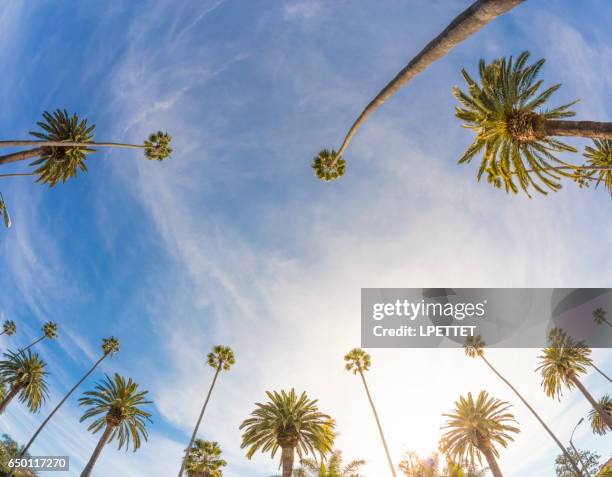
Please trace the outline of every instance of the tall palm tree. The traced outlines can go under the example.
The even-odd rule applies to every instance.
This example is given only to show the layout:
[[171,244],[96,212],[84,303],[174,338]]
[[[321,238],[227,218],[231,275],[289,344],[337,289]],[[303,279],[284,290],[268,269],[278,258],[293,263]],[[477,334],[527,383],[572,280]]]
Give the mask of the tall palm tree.
[[469,392],[467,398],[462,396],[455,403],[455,409],[442,416],[447,417],[446,424],[441,428],[449,430],[443,435],[442,451],[453,460],[467,460],[474,463],[476,457],[481,463],[481,456],[484,456],[494,477],[503,477],[496,459],[499,455],[496,445],[506,448],[510,441],[514,440],[512,434],[519,433],[519,429],[513,425],[516,421],[513,415],[508,411],[511,406],[506,402],[489,396],[486,391],[481,391],[475,401]]
[[364,459],[350,461],[349,463],[343,465],[342,452],[339,450],[333,450],[326,461],[319,462],[315,459],[311,458],[305,458],[300,460],[300,467],[293,472],[293,477],[360,477],[359,469],[367,463]]
[[484,363],[506,384],[523,403],[536,418],[550,436],[562,451],[574,469],[577,476],[583,476],[577,464],[572,458],[562,443],[538,414],[519,392],[489,361],[485,356],[484,351],[485,343],[479,335],[475,337],[467,337],[464,349],[465,353],[468,357],[475,358],[481,358]]
[[355,348],[345,355],[344,359],[345,363],[345,369],[352,372],[360,375],[369,402],[372,409],[387,459],[391,472],[392,476],[396,477],[396,472],[386,440],[384,436],[383,429],[366,381],[364,373],[370,369],[371,363],[371,357],[363,349]]
[[324,149],[315,158],[312,166],[318,179],[327,181],[336,179],[344,174],[346,164],[342,157],[352,138],[358,130],[375,110],[419,73],[444,56],[457,45],[470,37],[486,25],[498,17],[508,12],[526,0],[478,0],[461,13],[436,37],[425,46],[375,97],[364,109],[351,127],[338,151]]
[[147,422],[151,422],[151,414],[142,409],[152,402],[145,399],[148,391],[139,391],[138,386],[131,378],[127,380],[115,372],[113,380],[107,374],[106,379],[98,383],[93,391],[87,391],[79,400],[80,406],[89,406],[79,421],[82,422],[90,418],[94,418],[93,422],[89,425],[88,430],[96,433],[103,429],[103,432],[93,453],[80,477],[89,477],[95,464],[105,445],[116,437],[118,441],[118,449],[129,448],[130,440],[134,452],[140,447],[142,438],[147,442],[148,436],[146,429]]
[[211,442],[200,439],[196,439],[188,454],[186,466],[186,470],[188,477],[222,477],[223,473],[222,468],[227,465],[226,461],[220,458],[222,452],[217,442]]
[[160,131],[151,135],[143,144],[131,144],[100,142],[93,142],[93,133],[95,125],[88,126],[87,119],[81,119],[75,114],[70,116],[66,110],[58,109],[52,113],[43,112],[43,121],[37,123],[41,130],[29,133],[39,140],[16,140],[0,141],[0,147],[34,147],[31,149],[0,156],[0,165],[34,158],[38,158],[30,164],[38,167],[33,173],[24,175],[39,175],[37,182],[48,184],[52,186],[76,176],[79,170],[87,172],[85,161],[87,155],[96,151],[92,148],[106,147],[143,149],[147,160],[165,160],[172,152],[170,145],[171,137],[166,133]]
[[7,320],[3,322],[2,327],[2,331],[0,332],[0,336],[5,335],[10,336],[16,333],[17,328],[15,322],[11,320]]
[[606,311],[601,308],[597,308],[597,309],[593,311],[593,314],[594,322],[599,325],[603,325],[604,323],[611,327],[612,327],[612,323],[609,322],[606,317]]
[[[601,416],[601,414],[594,409],[591,409],[588,415],[589,420],[593,432],[600,435],[603,435],[607,433],[606,425]],[[606,394],[597,402],[601,408],[606,413],[610,416],[612,416],[612,396]]]
[[50,321],[43,324],[42,330],[43,334],[33,342],[21,351],[24,352],[28,350],[38,343],[45,339],[53,340],[57,338],[58,334],[57,330],[58,328],[57,323]]
[[29,351],[16,353],[10,352],[4,353],[5,359],[0,362],[0,374],[5,384],[9,386],[9,390],[0,404],[0,415],[4,412],[13,399],[18,396],[20,402],[25,403],[31,412],[38,412],[48,395],[47,386],[45,378],[48,374],[45,370],[46,363],[36,354]]
[[73,393],[96,369],[107,357],[112,356],[119,352],[120,346],[119,340],[115,337],[110,337],[102,339],[102,354],[89,370],[69,391],[41,424],[28,442],[21,451],[21,455],[25,454],[40,433],[53,416]]
[[207,362],[209,366],[216,370],[213,379],[196,424],[183,458],[182,459],[178,477],[182,477],[184,471],[189,450],[192,448],[194,442],[205,411],[210,398],[217,379],[221,371],[228,371],[235,362],[235,357],[233,351],[227,346],[218,345],[213,348],[212,352],[207,355]]
[[529,52],[522,52],[516,60],[503,58],[495,60],[488,65],[481,59],[479,66],[480,85],[463,69],[462,74],[468,86],[467,93],[456,86],[453,91],[461,106],[456,108],[455,115],[465,123],[465,127],[476,132],[476,138],[459,160],[459,164],[468,163],[476,156],[482,154],[480,165],[477,175],[478,181],[486,171],[488,182],[497,188],[505,188],[506,192],[518,193],[519,187],[529,196],[531,187],[542,194],[558,190],[561,186],[559,182],[561,177],[571,178],[584,187],[597,171],[606,177],[612,168],[612,160],[607,163],[593,159],[589,164],[577,166],[560,160],[555,154],[559,152],[578,152],[574,148],[556,139],[555,136],[574,136],[603,139],[612,139],[612,123],[564,120],[576,114],[569,109],[575,102],[553,108],[541,109],[561,84],[556,84],[540,92],[543,80],[535,80],[544,63],[542,59],[528,66]]
[[333,441],[328,430],[334,428],[335,424],[331,417],[319,411],[316,400],[310,400],[304,391],[298,398],[294,389],[287,393],[283,390],[279,392],[266,392],[270,402],[262,403],[256,403],[256,409],[251,413],[251,417],[241,423],[240,429],[243,430],[241,449],[248,447],[247,458],[251,459],[257,451],[270,452],[273,459],[277,452],[281,448],[281,457],[282,477],[292,477],[295,452],[301,460],[305,455],[319,453],[326,454],[332,451]]
[[579,376],[586,373],[588,368],[592,366],[592,361],[590,357],[591,350],[564,333],[561,329],[556,328],[551,331],[549,336],[550,346],[544,349],[539,357],[540,364],[536,369],[542,375],[542,385],[547,396],[560,399],[564,385],[569,390],[578,388],[607,426],[612,429],[612,417],[602,409],[598,402],[594,399],[580,380]]

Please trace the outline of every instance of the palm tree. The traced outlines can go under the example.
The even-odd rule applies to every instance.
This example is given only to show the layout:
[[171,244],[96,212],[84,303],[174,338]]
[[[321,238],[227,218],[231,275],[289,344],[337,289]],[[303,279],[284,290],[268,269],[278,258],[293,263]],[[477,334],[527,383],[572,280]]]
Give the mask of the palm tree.
[[[593,139],[593,143],[594,147],[586,146],[585,148],[584,157],[587,158],[587,165],[590,169],[584,171],[585,180],[596,181],[595,188],[602,184],[612,194],[612,141],[608,139]],[[612,324],[604,318],[601,323],[596,321],[598,324],[607,323],[610,327]]]
[[50,321],[43,324],[42,330],[43,334],[33,342],[20,352],[25,352],[38,343],[43,340],[46,339],[52,340],[58,337],[57,329],[58,329],[57,323]]
[[396,477],[396,473],[388,446],[385,439],[381,423],[368,387],[366,382],[364,373],[369,370],[371,363],[371,357],[363,349],[355,348],[345,355],[344,359],[345,363],[345,370],[353,372],[354,375],[359,374],[365,389],[368,400],[372,409],[387,459],[393,477]]
[[603,325],[604,323],[611,327],[612,327],[612,323],[609,322],[606,317],[606,310],[605,312],[602,308],[598,308],[593,312],[594,322],[599,325]]
[[0,336],[5,335],[10,336],[16,333],[17,328],[15,322],[11,320],[6,320],[2,325],[2,332],[0,332]]
[[582,476],[582,474],[576,462],[575,462],[567,451],[565,447],[544,421],[512,384],[500,373],[492,365],[485,356],[484,351],[485,344],[479,335],[475,337],[467,337],[464,348],[465,354],[469,357],[474,358],[479,357],[514,393],[523,403],[536,418],[550,436],[566,456],[566,457],[573,467],[577,476]]
[[[606,434],[607,432],[606,426],[601,416],[601,414],[594,409],[589,412],[588,416],[591,426],[593,432],[597,434],[602,435]],[[608,416],[612,416],[612,397],[606,393],[598,402],[599,406]]]
[[47,386],[45,378],[48,374],[45,370],[46,364],[38,355],[30,351],[15,353],[10,351],[4,354],[5,360],[0,361],[0,374],[5,384],[9,386],[9,390],[0,404],[0,415],[4,412],[13,399],[18,395],[20,402],[25,403],[31,412],[38,412],[48,395]]
[[592,363],[590,356],[591,350],[582,343],[574,340],[560,329],[556,328],[550,331],[549,339],[551,346],[544,349],[539,357],[540,364],[535,371],[540,371],[542,378],[542,385],[547,396],[560,399],[564,385],[569,390],[578,388],[591,405],[595,411],[599,413],[603,421],[608,427],[612,428],[612,416],[606,413],[588,391],[579,379],[580,375],[585,374]]
[[12,224],[11,225],[11,220],[6,203],[3,196],[1,192],[0,193],[0,213],[2,216],[4,224],[6,228],[10,228]]
[[293,477],[360,477],[359,473],[359,469],[367,463],[364,459],[354,460],[344,465],[343,466],[342,453],[340,450],[333,450],[326,461],[319,462],[315,459],[311,458],[305,458],[300,460],[301,467],[294,471]]
[[317,178],[327,181],[335,179],[343,175],[345,170],[345,162],[342,157],[352,138],[358,130],[375,110],[419,73],[444,56],[457,45],[470,37],[486,25],[498,17],[508,12],[526,0],[478,0],[461,13],[435,38],[430,42],[388,83],[364,109],[351,127],[338,151],[324,149],[315,158],[312,166]]
[[300,459],[306,455],[318,452],[324,454],[331,452],[333,444],[332,436],[328,430],[334,428],[335,424],[331,417],[318,411],[317,400],[310,400],[304,391],[298,398],[293,388],[289,393],[284,391],[278,392],[266,392],[270,401],[266,403],[256,403],[256,409],[251,413],[251,417],[247,419],[241,424],[240,428],[245,430],[242,436],[241,448],[248,447],[247,458],[251,459],[257,451],[270,452],[273,459],[277,452],[281,448],[281,457],[282,477],[291,477],[293,472],[294,456],[296,452]]
[[79,421],[82,422],[90,418],[95,418],[87,429],[95,433],[104,429],[99,441],[92,455],[82,473],[80,477],[89,477],[95,464],[105,445],[116,437],[118,441],[118,449],[129,448],[131,439],[134,453],[140,446],[142,438],[147,442],[148,436],[146,429],[147,422],[151,422],[150,413],[141,409],[152,402],[145,399],[148,391],[138,391],[138,385],[131,378],[127,380],[115,372],[113,380],[106,374],[106,379],[98,383],[93,391],[87,391],[79,400],[80,406],[89,406]]
[[212,352],[208,354],[207,359],[208,365],[216,370],[210,387],[198,419],[188,445],[185,450],[185,454],[181,462],[181,467],[179,471],[178,477],[182,477],[184,471],[189,450],[192,448],[194,442],[205,411],[210,398],[217,379],[221,371],[228,371],[235,362],[235,357],[233,351],[227,346],[218,345],[213,348]]
[[102,345],[101,347],[103,352],[100,357],[89,370],[70,390],[41,424],[21,452],[21,455],[24,455],[40,433],[53,416],[73,393],[95,370],[107,357],[112,356],[119,352],[120,347],[120,343],[118,339],[114,337],[111,337],[102,339]]
[[448,418],[446,424],[441,428],[449,430],[443,435],[442,451],[450,458],[454,460],[461,460],[465,459],[473,463],[476,457],[480,463],[483,454],[494,477],[503,477],[496,460],[499,456],[496,444],[506,448],[510,441],[514,441],[512,434],[521,432],[513,425],[517,422],[508,410],[511,406],[506,402],[490,397],[487,392],[483,390],[479,394],[475,401],[469,392],[467,398],[462,396],[455,403],[455,409],[449,413],[442,415]]
[[188,454],[186,468],[188,477],[222,477],[223,473],[221,468],[227,465],[226,461],[220,458],[222,452],[217,442],[211,442],[200,439],[196,439]]
[[476,156],[483,153],[477,175],[478,181],[486,171],[488,182],[498,188],[505,188],[506,192],[518,193],[519,187],[529,196],[530,187],[543,194],[560,189],[559,179],[563,176],[570,178],[585,186],[597,171],[601,178],[610,174],[612,162],[606,163],[599,159],[592,159],[589,164],[580,166],[569,164],[558,159],[555,154],[559,152],[578,152],[574,148],[554,138],[556,136],[574,136],[604,139],[612,139],[612,123],[563,120],[576,114],[569,109],[575,102],[550,109],[541,109],[551,96],[562,85],[556,84],[540,92],[543,81],[535,79],[546,61],[542,59],[528,66],[529,52],[522,52],[516,60],[501,58],[493,61],[488,65],[481,59],[479,66],[480,85],[463,69],[462,74],[468,86],[467,93],[456,86],[453,91],[462,107],[456,107],[455,115],[465,122],[465,127],[476,132],[476,138],[460,159],[459,163],[468,163]]
[[35,146],[28,150],[0,156],[0,165],[16,162],[32,158],[38,158],[30,164],[38,167],[32,174],[15,174],[18,175],[38,175],[37,183],[48,183],[52,187],[77,175],[78,170],[87,172],[85,161],[87,155],[95,151],[97,147],[131,148],[143,149],[147,160],[165,160],[172,152],[170,145],[171,137],[166,133],[160,131],[151,135],[143,144],[131,144],[100,142],[93,142],[93,133],[95,125],[88,126],[87,119],[81,119],[75,114],[70,116],[66,110],[58,109],[54,113],[43,112],[43,121],[37,123],[42,130],[29,133],[39,140],[16,140],[0,141],[0,147],[14,147]]

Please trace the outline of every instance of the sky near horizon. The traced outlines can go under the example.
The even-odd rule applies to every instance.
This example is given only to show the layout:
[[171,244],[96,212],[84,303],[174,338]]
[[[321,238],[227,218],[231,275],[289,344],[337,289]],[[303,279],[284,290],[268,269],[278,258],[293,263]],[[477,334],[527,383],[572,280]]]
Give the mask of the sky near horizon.
[[[607,287],[612,281],[612,202],[604,190],[579,190],[572,182],[548,197],[512,197],[475,181],[476,167],[455,164],[473,137],[453,116],[452,85],[461,84],[460,67],[475,71],[477,61],[530,50],[534,58],[547,58],[542,76],[548,84],[563,83],[550,105],[578,98],[577,119],[608,120],[612,112],[612,9],[606,0],[527,2],[476,34],[422,74],[375,113],[347,150],[347,176],[331,184],[315,181],[309,164],[321,147],[337,148],[347,128],[371,97],[468,3],[453,0],[373,1],[264,0],[134,1],[9,0],[0,4],[0,130],[2,139],[25,139],[45,109],[66,108],[96,124],[96,139],[139,143],[151,132],[165,129],[174,137],[172,160],[152,164],[131,150],[99,151],[88,160],[89,173],[49,190],[24,177],[0,183],[11,210],[14,228],[0,232],[0,318],[16,320],[19,330],[13,338],[0,337],[1,348],[30,343],[45,320],[58,321],[60,339],[36,346],[49,365],[51,399],[40,414],[30,415],[16,402],[0,420],[0,431],[24,443],[54,404],[98,356],[101,337],[119,336],[123,349],[82,388],[88,388],[106,372],[128,374],[150,392],[155,404],[149,442],[135,454],[106,447],[93,474],[142,477],[174,475],[213,374],[204,359],[213,344],[224,343],[235,349],[237,365],[219,379],[199,436],[220,442],[227,462],[226,477],[267,477],[277,472],[278,460],[259,454],[249,461],[240,447],[239,424],[270,389],[306,390],[338,423],[338,445],[347,459],[366,459],[365,476],[388,475],[384,453],[360,381],[343,370],[342,355],[359,344],[360,287]],[[461,394],[482,389],[513,404],[522,432],[499,459],[505,476],[552,476],[556,446],[509,390],[479,362],[464,358],[461,350],[385,350],[371,350],[373,365],[368,378],[396,463],[405,451],[414,450],[425,456],[436,449],[442,418]],[[541,413],[563,442],[590,406],[577,391],[567,392],[560,403],[545,397],[535,370],[539,349],[489,350],[487,355]],[[71,455],[71,475],[78,475],[98,441],[80,424],[76,395],[58,414],[31,450],[33,454]],[[606,437],[593,437],[584,423],[575,434],[576,444],[610,458]],[[583,382],[597,396],[606,393],[606,381],[592,373]],[[593,357],[602,369],[612,370],[611,350],[594,350]]]

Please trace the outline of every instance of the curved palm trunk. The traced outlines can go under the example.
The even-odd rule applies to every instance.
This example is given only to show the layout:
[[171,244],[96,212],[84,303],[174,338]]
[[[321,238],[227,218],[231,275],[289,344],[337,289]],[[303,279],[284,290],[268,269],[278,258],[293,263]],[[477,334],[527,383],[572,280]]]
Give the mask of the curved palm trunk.
[[45,339],[45,337],[44,335],[37,339],[25,348],[20,350],[19,349],[19,353],[24,353],[38,343]]
[[[49,421],[65,402],[73,393],[94,371],[99,365],[108,355],[104,354],[92,367],[70,390],[52,411],[48,416],[42,423],[28,442],[23,448],[19,454],[19,458],[23,457],[26,453],[31,445]],[[12,471],[8,476],[12,475]]]
[[603,371],[599,369],[596,365],[592,364],[590,365],[600,374],[609,381],[612,382],[612,379],[606,375]]
[[94,466],[102,451],[104,447],[107,443],[112,433],[114,428],[108,424],[107,424],[105,429],[91,457],[83,471],[80,475],[80,477],[90,477]]
[[221,367],[218,367],[216,371],[212,382],[202,409],[195,427],[188,445],[185,451],[185,454],[182,460],[181,466],[179,472],[178,477],[182,477],[185,467],[187,458],[196,436],[206,408],[210,398],[212,391],[214,387],[219,374],[221,370]]
[[574,377],[570,378],[570,380],[582,393],[596,411],[601,417],[604,423],[612,430],[612,418],[602,407],[590,394],[578,378]]
[[349,130],[338,153],[338,158],[344,153],[354,135],[372,113],[403,86],[419,73],[426,69],[431,64],[443,57],[452,49],[499,16],[506,13],[526,0],[477,0],[468,8],[460,14],[435,38],[420,51],[377,95],[366,107]]
[[503,477],[503,476],[495,458],[492,451],[488,445],[484,445],[478,449],[482,452],[486,459],[489,467],[489,469],[494,477]]
[[6,409],[15,396],[20,392],[22,386],[16,385],[12,386],[10,391],[9,392],[5,397],[0,404],[0,414],[3,414]]
[[29,150],[16,152],[11,154],[0,156],[0,164],[6,164],[20,161],[32,158],[37,157],[41,154],[41,148],[35,148]]
[[283,447],[281,455],[282,473],[282,477],[292,477],[293,472],[294,454],[294,447]]
[[608,122],[580,121],[556,120],[546,120],[543,125],[543,133],[547,136],[566,136],[592,138],[607,139],[612,139],[612,123]]
[[373,412],[380,435],[384,448],[392,476],[396,477],[396,472],[394,466],[384,435],[383,431],[376,409],[369,391],[365,377],[361,369],[359,373],[361,377],[367,396]]
[[493,372],[508,386],[530,411],[536,418],[562,451],[565,456],[571,464],[578,477],[583,477],[583,475],[579,469],[577,464],[571,456],[565,447],[552,431],[541,418],[531,406],[511,383],[493,367],[487,359],[481,354],[482,359]]

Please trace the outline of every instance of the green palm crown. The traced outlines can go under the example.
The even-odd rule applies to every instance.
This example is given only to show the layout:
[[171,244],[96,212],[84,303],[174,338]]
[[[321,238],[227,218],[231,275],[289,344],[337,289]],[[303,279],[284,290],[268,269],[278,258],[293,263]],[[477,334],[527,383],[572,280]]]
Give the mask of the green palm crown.
[[335,427],[335,423],[331,417],[319,411],[316,400],[310,400],[304,391],[299,397],[292,388],[288,393],[284,390],[280,392],[266,392],[270,402],[264,403],[256,403],[256,409],[251,413],[251,417],[243,422],[239,428],[245,430],[242,436],[241,448],[248,447],[247,456],[249,460],[259,449],[263,452],[271,452],[271,457],[274,457],[279,448],[294,448],[301,459],[304,455],[317,453],[326,454],[331,451],[333,444],[333,434],[329,431]]
[[464,351],[467,356],[472,358],[479,357],[484,355],[484,348],[486,345],[482,339],[480,335],[474,336],[467,337],[464,346]]
[[371,365],[371,359],[370,355],[360,348],[355,348],[346,354],[344,358],[345,364],[345,368],[347,371],[351,371],[355,374],[369,370]]
[[[78,170],[87,172],[85,161],[87,154],[96,151],[86,147],[43,147],[39,158],[30,164],[38,167],[34,172],[39,175],[37,182],[50,184],[51,188],[60,182],[64,182],[77,175]],[[36,123],[42,130],[29,133],[42,141],[65,142],[79,142],[83,143],[92,142],[95,125],[87,126],[87,119],[79,119],[76,114],[70,116],[66,110],[57,109],[54,113],[43,112],[43,121]]]
[[360,477],[359,470],[366,464],[366,460],[354,460],[343,465],[343,459],[341,450],[333,450],[328,458],[320,462],[315,458],[305,458],[300,461],[300,468],[294,471],[294,477]]
[[20,402],[25,403],[31,412],[37,412],[44,403],[48,395],[47,385],[45,378],[48,374],[45,370],[46,363],[37,354],[30,351],[16,353],[10,352],[4,353],[5,359],[0,362],[0,375],[5,384],[12,389],[17,389]]
[[104,355],[113,355],[119,352],[120,348],[120,342],[118,338],[111,336],[102,340],[102,348]]
[[6,320],[2,325],[3,331],[6,335],[11,335],[15,334],[16,330],[16,325],[14,321],[10,320]]
[[[607,426],[602,417],[600,413],[596,409],[592,409],[589,411],[588,418],[593,432],[600,435],[605,435],[607,431]],[[603,409],[603,411],[612,416],[612,396],[605,394],[598,402],[599,406]]]
[[529,52],[522,52],[516,60],[503,58],[495,60],[488,65],[481,59],[479,66],[480,85],[463,69],[462,74],[467,84],[467,93],[455,86],[453,93],[462,105],[455,110],[456,117],[465,122],[464,126],[476,132],[476,138],[460,159],[458,163],[469,163],[476,155],[483,154],[477,175],[478,181],[486,171],[488,182],[498,188],[505,188],[506,192],[517,193],[521,188],[528,196],[531,187],[540,193],[547,194],[548,190],[556,191],[560,188],[559,179],[563,176],[579,179],[581,174],[561,170],[551,171],[553,167],[570,165],[556,158],[555,153],[564,151],[577,152],[573,147],[547,136],[544,130],[545,121],[573,116],[575,112],[568,110],[575,102],[550,109],[540,109],[561,85],[556,84],[540,92],[543,81],[536,78],[545,61],[542,59],[528,66]]
[[541,373],[543,387],[547,396],[560,399],[564,385],[571,390],[575,385],[573,380],[582,374],[586,373],[592,362],[590,357],[591,351],[583,342],[575,340],[559,328],[553,328],[549,334],[549,347],[542,350],[542,354],[538,358],[541,364],[535,369]]
[[334,180],[344,175],[346,168],[346,161],[339,156],[335,150],[322,149],[318,154],[313,161],[312,167],[317,178],[324,181],[329,181]]
[[148,437],[146,426],[147,422],[151,422],[150,413],[141,408],[152,403],[144,398],[149,391],[138,391],[138,385],[131,378],[127,380],[116,372],[112,380],[107,374],[105,380],[97,383],[95,390],[85,392],[79,400],[79,405],[88,407],[79,421],[82,422],[93,417],[94,419],[87,429],[92,432],[96,433],[107,426],[114,428],[109,438],[108,443],[117,436],[118,442],[118,449],[125,447],[126,452],[131,444],[134,452],[141,446],[141,439],[147,441]]
[[235,365],[235,357],[233,351],[227,346],[218,345],[213,348],[212,352],[208,354],[207,359],[208,364],[212,367],[216,369],[221,369],[227,372],[234,363]]
[[222,452],[217,442],[211,442],[200,439],[196,439],[187,456],[186,469],[188,477],[223,477],[222,468],[227,465],[226,461],[220,458]]
[[56,339],[58,335],[58,327],[57,323],[50,321],[44,324],[42,329],[45,337],[48,339]]
[[510,441],[514,440],[512,435],[520,432],[518,428],[513,425],[516,421],[513,415],[508,411],[511,406],[506,402],[489,396],[486,391],[481,391],[475,401],[469,392],[467,398],[462,396],[455,403],[455,409],[443,416],[447,418],[446,424],[441,428],[449,430],[442,437],[440,446],[442,451],[450,458],[456,461],[466,460],[471,463],[475,463],[475,457],[480,464],[482,449],[488,448],[496,458],[499,455],[496,445],[507,447]]
[[151,134],[144,144],[145,146],[145,157],[150,160],[156,160],[161,161],[169,157],[173,151],[170,147],[171,136],[167,133],[158,130],[158,132]]
[[591,170],[582,172],[587,178],[596,180],[595,188],[602,184],[612,195],[612,140],[604,139],[594,139],[593,142],[594,147],[586,146],[584,155],[587,159],[587,166],[597,168],[601,170]]
[[606,320],[606,311],[601,308],[598,308],[594,310],[592,314],[594,319],[594,322],[599,325],[603,324]]

